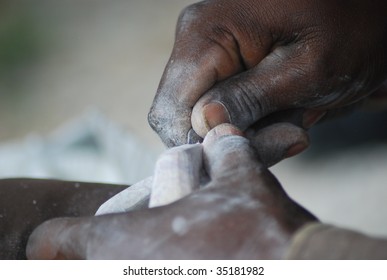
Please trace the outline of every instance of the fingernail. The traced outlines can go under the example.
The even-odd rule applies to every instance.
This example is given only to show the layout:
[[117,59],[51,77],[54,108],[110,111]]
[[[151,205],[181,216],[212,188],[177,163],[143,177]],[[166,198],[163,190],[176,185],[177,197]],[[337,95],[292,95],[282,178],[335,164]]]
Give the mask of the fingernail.
[[310,128],[320,120],[326,113],[326,111],[314,110],[310,109],[312,110],[306,110],[303,115],[303,126],[305,129],[309,129]]
[[231,121],[230,115],[227,109],[222,103],[217,102],[213,102],[204,106],[203,110],[203,114],[206,124],[207,129],[209,130],[221,124],[226,123],[230,123]]
[[304,143],[297,143],[289,148],[286,153],[285,157],[287,158],[292,157],[300,153],[306,149],[309,146]]

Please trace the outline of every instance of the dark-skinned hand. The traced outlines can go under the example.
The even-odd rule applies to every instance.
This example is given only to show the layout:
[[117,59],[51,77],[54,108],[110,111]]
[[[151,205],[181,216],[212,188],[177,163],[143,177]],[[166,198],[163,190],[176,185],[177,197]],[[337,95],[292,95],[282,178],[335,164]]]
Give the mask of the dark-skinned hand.
[[387,2],[383,0],[368,1],[362,0],[344,1],[332,0],[208,0],[190,6],[183,11],[178,21],[174,48],[161,80],[154,102],[149,114],[149,123],[165,143],[169,147],[199,140],[212,128],[221,123],[232,123],[243,131],[262,118],[275,112],[297,108],[306,110],[304,114],[304,127],[309,127],[328,110],[335,110],[352,104],[371,94],[387,77]]
[[[279,259],[284,257],[293,234],[304,224],[316,220],[313,216],[290,198],[263,163],[264,159],[270,158],[270,152],[274,155],[284,155],[304,137],[301,131],[289,124],[274,124],[262,130],[257,140],[265,148],[260,151],[253,149],[248,140],[241,136],[242,132],[230,125],[225,124],[212,129],[204,139],[203,148],[204,161],[200,163],[208,173],[210,180],[207,186],[169,205],[126,213],[78,218],[64,218],[47,221],[37,228],[30,237],[27,249],[27,256],[31,259],[259,259]],[[179,172],[184,176],[181,166],[173,166],[174,172]],[[293,136],[292,140],[285,140],[284,134]],[[172,149],[169,154],[180,150]]]

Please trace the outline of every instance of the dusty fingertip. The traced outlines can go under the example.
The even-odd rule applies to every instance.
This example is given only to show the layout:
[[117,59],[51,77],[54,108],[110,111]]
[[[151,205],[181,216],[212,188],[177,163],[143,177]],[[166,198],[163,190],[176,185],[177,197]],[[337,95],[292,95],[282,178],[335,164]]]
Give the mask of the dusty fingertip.
[[214,142],[220,138],[224,136],[233,135],[240,136],[244,137],[244,133],[232,124],[225,123],[217,126],[211,130],[209,132],[204,139],[204,140],[203,144],[206,145],[210,144]]

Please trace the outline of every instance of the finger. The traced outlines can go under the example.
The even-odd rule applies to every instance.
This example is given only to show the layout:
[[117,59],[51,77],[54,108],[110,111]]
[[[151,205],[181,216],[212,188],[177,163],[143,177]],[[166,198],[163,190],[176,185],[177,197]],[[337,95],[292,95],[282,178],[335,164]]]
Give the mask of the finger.
[[26,250],[27,258],[30,259],[86,259],[87,239],[89,231],[90,225],[87,218],[59,218],[47,221],[35,229],[29,238]]
[[294,156],[300,153],[309,146],[309,138],[306,130],[301,127],[305,125],[305,120],[307,120],[309,125],[317,120],[315,116],[320,117],[321,113],[310,110],[305,110],[299,109],[297,110],[290,110],[274,113],[260,120],[246,130],[246,136],[257,151],[263,164],[267,167],[271,166],[286,158]]
[[155,167],[155,171],[153,179],[152,188],[149,204],[149,207],[153,207],[165,205],[173,202],[189,194],[200,185],[200,178],[202,167],[202,144],[187,144],[172,148],[163,153],[158,160]]
[[305,150],[309,145],[309,138],[307,132],[303,129],[290,123],[277,123],[261,129],[255,134],[248,137],[258,154],[262,163],[265,167],[269,167],[277,163],[286,158],[294,156]]
[[256,122],[252,125],[248,127],[248,130],[258,131],[260,129],[275,123],[284,122],[290,123],[301,128],[308,129],[315,125],[317,123],[326,115],[327,111],[323,110],[311,109],[291,109],[289,110],[281,111],[273,113],[264,118],[263,118]]
[[210,131],[204,140],[203,144],[206,167],[210,177],[218,176],[215,174],[221,174],[238,173],[243,169],[247,171],[251,169],[257,169],[269,167],[283,159],[299,153],[308,147],[309,141],[307,133],[302,129],[290,123],[277,123],[263,128],[251,135],[247,136],[249,139],[243,137],[243,133],[234,126],[227,124],[220,125]]
[[243,131],[260,119],[274,112],[295,108],[312,108],[327,104],[338,96],[334,94],[320,97],[316,92],[316,88],[320,87],[319,80],[319,74],[313,61],[306,61],[312,55],[305,56],[295,47],[278,47],[260,62],[256,67],[218,83],[205,93],[194,106],[191,118],[193,128],[199,136],[204,137],[210,129],[224,122],[233,124]]
[[232,174],[238,174],[238,176],[246,171],[258,168],[263,167],[257,154],[250,144],[248,139],[242,136],[243,134],[239,129],[229,124],[224,124],[216,127],[210,131],[208,135],[204,139],[203,146],[205,165],[206,163],[206,169],[211,179],[217,178],[225,176],[232,178]]
[[[214,84],[243,70],[243,63],[239,60],[238,45],[226,27],[217,24],[224,21],[210,20],[206,19],[207,14],[204,2],[189,6],[183,11],[178,22],[174,47],[170,58],[165,69],[148,117],[149,124],[159,135],[165,144],[170,147],[187,143],[187,135],[191,127],[191,113],[194,105],[203,93],[210,89]],[[215,34],[214,30],[219,30]]]

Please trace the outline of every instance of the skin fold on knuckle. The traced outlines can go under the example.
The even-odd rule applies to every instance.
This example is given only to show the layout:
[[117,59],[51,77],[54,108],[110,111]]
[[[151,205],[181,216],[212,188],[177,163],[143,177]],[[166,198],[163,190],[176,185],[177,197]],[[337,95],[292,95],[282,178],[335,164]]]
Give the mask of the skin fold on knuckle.
[[242,82],[235,82],[231,87],[232,92],[232,96],[225,97],[226,101],[224,102],[229,108],[232,123],[242,130],[246,129],[253,123],[266,114],[270,106],[266,101],[265,95],[263,91],[264,89],[257,86],[254,81],[244,81]]

